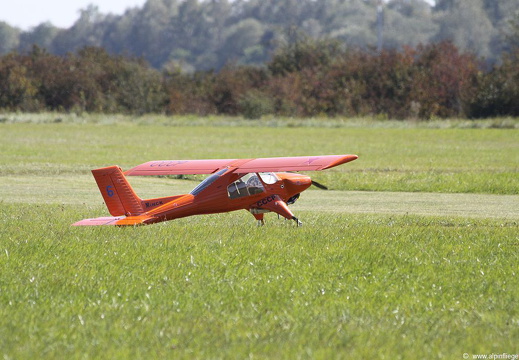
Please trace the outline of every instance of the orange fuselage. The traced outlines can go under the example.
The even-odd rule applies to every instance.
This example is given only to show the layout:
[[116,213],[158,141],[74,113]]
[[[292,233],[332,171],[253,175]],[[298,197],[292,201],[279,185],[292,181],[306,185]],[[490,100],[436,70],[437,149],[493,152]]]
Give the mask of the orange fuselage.
[[[308,188],[311,184],[311,180],[309,176],[299,174],[283,173],[276,173],[278,179],[275,183],[269,184],[262,183],[264,191],[249,195],[237,198],[230,198],[228,188],[228,181],[222,179],[216,180],[222,184],[215,183],[208,192],[203,190],[198,195],[187,194],[178,196],[166,202],[160,199],[145,201],[149,204],[145,214],[153,218],[144,222],[148,224],[180,218],[195,215],[220,213],[241,210],[252,210],[253,213],[261,214],[262,212],[273,211],[271,208],[279,197],[285,203]],[[286,213],[285,209],[279,209],[283,216],[291,219],[293,215],[290,213]]]

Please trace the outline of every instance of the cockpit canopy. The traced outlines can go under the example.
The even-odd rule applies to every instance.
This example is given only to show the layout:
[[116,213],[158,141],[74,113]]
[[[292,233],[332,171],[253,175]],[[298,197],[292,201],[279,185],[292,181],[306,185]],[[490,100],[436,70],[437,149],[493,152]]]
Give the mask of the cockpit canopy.
[[[275,183],[280,180],[275,173],[269,172],[265,172],[261,173],[251,173],[245,174],[235,181],[228,185],[227,189],[229,198],[234,199],[246,196],[250,196],[265,192],[265,188],[264,185],[270,185]],[[211,185],[215,181],[228,171],[228,169],[221,169],[221,170],[209,176],[193,189],[190,194],[197,195]]]
[[264,184],[268,184],[267,185],[276,183],[279,179],[274,173],[270,172],[266,173],[252,173],[246,174],[235,181],[229,185],[227,189],[228,193],[230,199],[234,199],[243,197],[248,196],[252,196],[260,193],[265,192]]
[[215,181],[229,169],[223,169],[208,177],[204,180],[196,187],[189,193],[195,196],[197,195],[205,189]]

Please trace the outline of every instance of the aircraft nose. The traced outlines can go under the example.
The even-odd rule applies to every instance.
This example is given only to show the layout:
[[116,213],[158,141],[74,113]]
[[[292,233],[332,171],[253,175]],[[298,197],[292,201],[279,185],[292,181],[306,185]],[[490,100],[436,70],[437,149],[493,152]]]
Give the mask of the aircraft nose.
[[299,174],[295,175],[295,174],[290,177],[291,178],[285,179],[285,185],[289,193],[293,195],[300,193],[305,190],[309,187],[311,186],[311,178],[308,176]]

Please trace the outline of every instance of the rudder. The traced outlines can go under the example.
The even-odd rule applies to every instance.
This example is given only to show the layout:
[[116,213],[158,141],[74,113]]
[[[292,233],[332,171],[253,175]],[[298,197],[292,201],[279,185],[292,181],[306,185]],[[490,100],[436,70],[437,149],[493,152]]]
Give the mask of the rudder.
[[108,167],[92,170],[92,172],[107,207],[112,216],[119,216],[124,215],[128,216],[141,214],[144,212],[142,207],[141,200],[136,194],[126,179],[120,167],[115,166]]

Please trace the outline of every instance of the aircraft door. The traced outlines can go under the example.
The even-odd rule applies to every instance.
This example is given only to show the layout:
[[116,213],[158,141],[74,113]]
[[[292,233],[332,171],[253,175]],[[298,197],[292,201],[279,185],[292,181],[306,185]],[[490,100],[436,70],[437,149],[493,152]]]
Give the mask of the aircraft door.
[[229,185],[227,189],[229,198],[231,199],[235,199],[247,196],[252,196],[266,191],[262,182],[255,173],[251,173],[243,176]]

